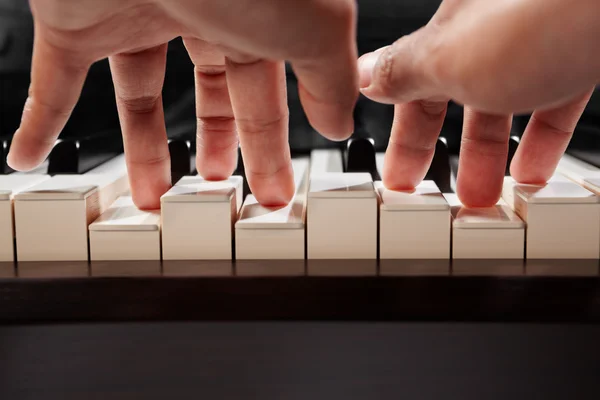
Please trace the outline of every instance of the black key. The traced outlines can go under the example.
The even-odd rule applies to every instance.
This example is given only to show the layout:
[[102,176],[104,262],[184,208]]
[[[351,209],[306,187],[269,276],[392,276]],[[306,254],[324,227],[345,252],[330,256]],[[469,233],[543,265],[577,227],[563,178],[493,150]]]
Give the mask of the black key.
[[344,154],[344,168],[345,172],[356,173],[367,173],[371,174],[373,181],[381,180],[377,167],[376,160],[376,152],[375,141],[370,132],[366,127],[365,122],[368,118],[365,114],[365,102],[359,101],[354,110],[355,129],[352,137],[348,140]]
[[0,175],[4,174],[8,174],[14,172],[14,170],[8,166],[6,162],[6,158],[9,151],[12,138],[10,136],[5,138],[0,138]]
[[360,172],[363,173],[370,173],[374,181],[381,180],[376,163],[376,154],[374,142],[373,138],[355,137],[357,138],[352,138],[348,141],[345,159],[345,171],[352,173]]
[[82,174],[110,160],[123,152],[123,144],[120,132],[116,131],[107,131],[81,138],[72,138],[59,140],[50,154],[49,159],[48,174]]
[[361,95],[360,96],[355,109],[354,116],[358,129],[368,132],[370,138],[374,139],[375,143],[375,148],[377,152],[384,152],[388,144],[394,117],[394,105],[383,104],[375,102]]
[[566,153],[583,161],[600,168],[600,125],[597,121],[596,124],[580,122],[577,127],[567,149]]
[[171,180],[174,185],[177,182],[184,176],[192,174],[191,151],[191,145],[189,141],[177,139],[173,139],[168,142],[171,164]]
[[243,178],[243,198],[245,199],[247,195],[251,194],[252,193],[249,186],[247,178],[245,172],[245,168],[242,155],[241,148],[238,147],[238,163],[233,175],[240,176]]
[[505,176],[510,176],[510,166],[517,150],[518,146],[520,142],[520,137],[516,136],[511,136],[509,140],[508,152],[508,156],[507,161],[505,172]]
[[167,127],[167,132],[170,156],[171,160],[171,178],[173,183],[179,181],[183,176],[196,174],[195,162],[196,146],[195,140],[196,136],[196,121],[194,120],[178,124],[171,127]]
[[444,193],[448,193],[453,192],[451,182],[451,174],[452,174],[450,158],[446,140],[441,136],[437,141],[433,159],[429,169],[424,179],[427,180],[433,180],[441,191]]

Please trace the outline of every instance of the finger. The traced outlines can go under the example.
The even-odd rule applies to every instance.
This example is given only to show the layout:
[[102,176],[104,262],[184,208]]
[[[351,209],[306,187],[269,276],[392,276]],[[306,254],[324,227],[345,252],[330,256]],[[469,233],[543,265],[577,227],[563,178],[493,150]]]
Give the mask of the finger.
[[588,103],[593,93],[593,89],[562,106],[554,109],[534,112],[522,137],[518,148],[511,165],[511,174],[514,179],[522,183],[545,183],[550,179],[554,172],[571,139],[576,126]]
[[388,188],[394,190],[411,190],[421,182],[426,174],[434,156],[437,139],[441,130],[447,110],[447,102],[415,101],[407,104],[397,105],[389,142],[385,157],[383,176],[384,185]]
[[508,147],[509,137],[512,120],[512,115],[491,115],[465,108],[463,129],[457,181],[457,193],[462,203],[468,207],[489,207],[495,205],[500,198],[505,172],[508,155]]
[[226,68],[228,85],[237,128],[249,186],[253,193],[261,204],[277,206],[287,204],[295,193],[290,151],[288,143],[288,114],[286,96],[285,67],[283,62],[257,61],[242,65],[228,59]]
[[354,30],[349,26],[343,29],[348,32],[343,35],[333,48],[317,59],[308,61],[292,60],[292,67],[298,79],[298,89],[299,97],[308,120],[315,130],[328,139],[337,141],[344,140],[350,137],[354,130],[354,122],[352,113],[359,95],[358,78],[357,52],[350,38],[354,38]]
[[168,147],[161,94],[165,72],[167,44],[134,53],[125,53],[109,57],[114,82],[117,106],[124,138],[124,145],[133,200],[139,209],[160,209],[160,196],[170,188],[170,157]]
[[209,180],[220,180],[228,178],[233,172],[237,165],[237,157],[238,141],[234,117],[227,85],[224,54],[216,47],[200,40],[188,38],[183,41],[195,66],[196,106],[196,111],[198,124],[196,145],[197,149],[196,167],[199,175]]
[[[185,2],[185,7],[179,2],[171,2],[169,10],[194,31],[210,42],[217,42],[263,59],[289,61],[299,81],[299,95],[309,122],[321,134],[333,140],[341,140],[350,137],[354,129],[352,113],[359,94],[358,87],[356,36],[356,2],[351,0],[338,0],[296,1],[278,2],[270,0],[223,0],[215,1]],[[231,12],[232,8],[244,12]]]
[[69,118],[79,98],[91,62],[86,61],[82,56],[65,51],[48,43],[45,39],[42,31],[35,37],[32,61],[31,80],[29,95],[25,104],[20,127],[15,133],[7,160],[8,164],[14,169],[20,171],[33,169],[45,160]]

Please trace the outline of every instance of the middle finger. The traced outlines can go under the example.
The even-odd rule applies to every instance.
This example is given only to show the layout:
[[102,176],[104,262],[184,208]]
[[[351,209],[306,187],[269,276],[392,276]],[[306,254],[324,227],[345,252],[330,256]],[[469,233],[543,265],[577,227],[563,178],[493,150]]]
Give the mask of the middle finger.
[[288,116],[285,66],[283,62],[275,62],[264,60],[245,60],[239,63],[228,58],[226,66],[227,81],[243,156],[245,170],[249,186],[259,203],[266,206],[278,206],[287,204],[292,199],[295,190],[288,138]]
[[508,147],[509,137],[512,120],[512,115],[493,115],[475,111],[466,106],[464,114],[464,123],[457,181],[457,194],[464,205],[470,207],[488,207],[496,204],[501,195],[508,155]]

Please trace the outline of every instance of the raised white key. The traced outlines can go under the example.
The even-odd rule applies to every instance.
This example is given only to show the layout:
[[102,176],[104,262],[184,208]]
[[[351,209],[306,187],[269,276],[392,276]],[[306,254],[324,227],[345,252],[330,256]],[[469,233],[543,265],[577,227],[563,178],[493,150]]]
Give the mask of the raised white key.
[[0,175],[0,262],[11,262],[15,260],[14,248],[15,238],[15,227],[13,201],[16,194],[50,178],[48,175],[36,175],[32,174],[26,175],[8,174],[10,175]]
[[573,182],[559,177],[555,177],[545,185],[533,185],[517,184],[511,179],[505,179],[503,191],[503,197],[512,208],[527,224],[526,237],[526,255],[528,259],[597,259],[600,255],[600,206],[599,199],[595,194]]
[[132,196],[122,196],[115,201],[102,215],[89,226],[90,252],[90,261],[121,260],[160,260],[160,210],[149,211],[139,210],[133,202]]
[[451,221],[450,207],[443,195],[433,181],[424,181],[411,192],[402,192],[389,190],[384,187],[382,182],[376,182],[375,185],[381,199],[379,245],[381,259],[450,259],[450,251]]
[[587,185],[586,180],[591,179],[596,179],[600,178],[600,169],[592,165],[567,154],[564,154],[561,158],[556,169],[557,173],[564,176],[578,184],[583,186],[591,190]]
[[232,258],[233,230],[243,201],[243,177],[235,176],[223,181],[208,181],[199,176],[185,176],[165,194],[161,197],[162,223],[162,238],[163,260],[223,260]]
[[343,172],[343,160],[341,151],[337,149],[319,149],[311,151],[310,164],[310,177],[328,172],[335,173],[339,173]]
[[[304,259],[305,249],[306,198],[307,194],[309,163],[309,159],[292,159],[296,191],[293,200],[285,207],[273,208],[261,206],[253,195],[247,196],[241,211],[239,220],[235,224],[236,259],[245,260],[276,259]],[[238,274],[242,272],[238,266]]]
[[309,259],[377,259],[377,233],[378,199],[370,173],[325,173],[311,177],[308,198],[307,239],[307,255]]
[[502,199],[494,207],[478,208],[467,208],[462,205],[456,194],[444,194],[452,209],[452,255],[454,259],[524,259],[525,239],[525,224]]
[[129,185],[124,155],[121,155],[94,169],[83,175],[58,175],[15,195],[15,212],[17,247],[17,257],[22,261],[88,261],[88,225],[95,220],[122,194],[129,190]]

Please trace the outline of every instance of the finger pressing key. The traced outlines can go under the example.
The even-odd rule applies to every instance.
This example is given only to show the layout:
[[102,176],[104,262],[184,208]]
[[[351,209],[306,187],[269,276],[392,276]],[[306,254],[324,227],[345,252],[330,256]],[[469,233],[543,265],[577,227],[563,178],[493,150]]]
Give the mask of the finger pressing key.
[[237,160],[238,140],[233,112],[228,90],[224,55],[217,47],[199,39],[185,38],[185,46],[195,66],[196,110],[198,124],[197,129],[196,151],[197,155],[196,164],[198,174],[208,180],[222,180],[228,178],[236,168]]
[[259,203],[266,206],[286,205],[292,198],[295,190],[288,138],[288,117],[285,69],[284,63],[262,60],[245,63],[238,63],[227,59],[227,81],[246,170],[249,186]]
[[20,127],[15,133],[7,160],[10,167],[20,171],[30,170],[36,167],[45,160],[70,116],[80,95],[91,62],[71,52],[67,52],[49,43],[44,36],[44,32],[40,30],[35,37],[32,62],[31,81],[28,98],[25,104]]
[[393,190],[412,190],[420,183],[427,173],[433,158],[437,139],[441,130],[447,110],[447,102],[427,101],[416,101],[404,104],[397,105],[389,142],[385,157],[383,181],[386,187]]
[[571,139],[576,126],[593,92],[593,89],[560,107],[548,110],[542,110],[534,112],[523,135],[511,166],[511,174],[516,181],[523,183],[538,184],[546,182],[553,174]]
[[121,54],[110,57],[110,64],[114,82],[117,104],[124,140],[124,145],[133,200],[139,209],[160,209],[160,198],[170,187],[170,161],[161,94],[165,72],[167,44],[134,53]]
[[490,207],[496,204],[500,197],[503,183],[508,155],[508,146],[512,115],[493,115],[479,112],[466,107],[464,114],[464,122],[457,181],[457,193],[464,206],[471,207]]

